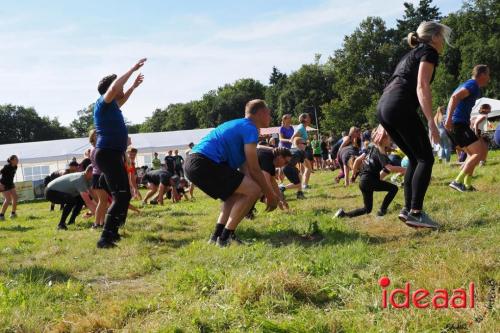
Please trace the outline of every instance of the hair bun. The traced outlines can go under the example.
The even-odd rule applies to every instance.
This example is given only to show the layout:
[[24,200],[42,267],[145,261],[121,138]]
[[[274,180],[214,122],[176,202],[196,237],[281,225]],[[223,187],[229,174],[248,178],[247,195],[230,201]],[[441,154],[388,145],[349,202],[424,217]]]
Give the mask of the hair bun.
[[420,40],[418,36],[417,32],[410,32],[407,37],[407,41],[410,47],[412,48],[417,47],[420,42]]

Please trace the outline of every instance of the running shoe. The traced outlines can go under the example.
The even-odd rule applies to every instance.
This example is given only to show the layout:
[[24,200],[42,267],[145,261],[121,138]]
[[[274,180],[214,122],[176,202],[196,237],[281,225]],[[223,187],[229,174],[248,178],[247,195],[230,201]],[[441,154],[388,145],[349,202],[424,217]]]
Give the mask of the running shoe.
[[17,218],[17,214],[14,212],[10,214],[10,218],[13,219]]
[[385,214],[386,216],[387,210],[385,209],[380,209],[377,213],[376,215],[379,217],[383,217]]
[[226,247],[234,243],[236,245],[245,245],[245,242],[244,242],[235,235],[235,233],[232,233],[227,240],[223,241],[220,237],[217,239],[217,245],[220,247]]
[[68,230],[67,226],[64,224],[59,224],[57,227],[58,230]]
[[4,215],[0,215],[0,221],[5,221],[5,216]]
[[215,236],[215,234],[211,234],[211,235],[207,243],[212,245],[217,244],[218,236]]
[[156,200],[151,200],[150,203],[152,205],[157,205],[158,203],[158,201]]
[[342,218],[346,216],[346,215],[345,211],[341,208],[335,213],[334,218]]
[[306,198],[303,192],[302,191],[298,191],[296,196],[298,200],[306,199]]
[[310,185],[306,184],[302,185],[302,188],[305,189],[310,189],[311,188]]
[[100,248],[104,249],[107,248],[112,248],[116,247],[116,243],[115,245],[112,241],[101,238],[100,238],[98,242],[97,243],[97,247]]
[[449,188],[450,187],[460,192],[466,192],[466,189],[464,184],[456,182],[457,181],[453,181],[449,184]]
[[407,208],[403,208],[403,210],[402,208],[398,216],[398,217],[402,222],[406,222],[407,221],[409,212]]
[[281,184],[279,185],[279,189],[283,194],[285,192],[286,188],[283,184]]
[[91,227],[91,229],[95,229],[93,230],[100,228],[98,227],[100,226],[95,223],[93,223]]
[[418,228],[430,228],[436,231],[439,227],[439,225],[429,217],[426,213],[422,212],[418,213],[414,213],[410,212],[408,215],[408,219],[406,220],[406,224],[411,227]]

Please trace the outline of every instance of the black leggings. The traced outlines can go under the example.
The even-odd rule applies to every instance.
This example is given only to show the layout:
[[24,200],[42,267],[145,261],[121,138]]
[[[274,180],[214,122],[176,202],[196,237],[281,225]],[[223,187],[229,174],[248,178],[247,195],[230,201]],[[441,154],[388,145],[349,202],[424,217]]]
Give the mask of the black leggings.
[[363,208],[356,209],[350,212],[346,212],[346,216],[350,217],[354,217],[371,213],[373,206],[373,192],[387,191],[388,192],[385,197],[381,206],[381,211],[386,211],[388,207],[396,195],[398,191],[398,187],[395,185],[379,179],[374,177],[375,176],[362,175],[360,179],[360,184],[359,186],[363,196],[364,206]]
[[409,209],[420,210],[423,208],[423,203],[426,192],[430,182],[434,160],[432,149],[426,128],[424,126],[417,112],[418,103],[416,103],[410,98],[405,96],[405,92],[394,90],[383,94],[379,102],[377,109],[377,115],[380,122],[389,134],[398,147],[405,153],[409,160],[409,164],[405,173],[404,186],[405,208]]
[[60,204],[62,208],[62,213],[59,225],[65,225],[66,220],[70,213],[72,213],[68,224],[73,224],[75,221],[77,216],[79,215],[84,204],[84,202],[80,195],[76,196],[61,192],[52,190],[47,190],[45,194],[46,199],[54,204]]
[[107,149],[98,149],[96,150],[95,157],[96,163],[104,176],[108,188],[112,196],[113,200],[107,212],[105,219],[105,230],[117,230],[120,225],[124,224],[126,219],[129,203],[131,199],[131,195],[127,172],[126,171],[124,163],[124,154],[118,151]]

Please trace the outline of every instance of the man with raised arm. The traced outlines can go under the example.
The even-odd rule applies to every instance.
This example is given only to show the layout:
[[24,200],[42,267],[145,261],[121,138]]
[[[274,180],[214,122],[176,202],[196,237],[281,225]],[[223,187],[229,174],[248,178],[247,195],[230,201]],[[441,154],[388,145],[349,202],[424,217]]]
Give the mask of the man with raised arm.
[[277,206],[279,199],[262,174],[257,155],[257,148],[259,129],[268,127],[271,120],[270,110],[263,100],[256,99],[248,102],[245,108],[245,118],[236,119],[222,124],[213,130],[196,145],[186,159],[185,170],[187,177],[199,188],[214,199],[220,199],[224,202],[217,223],[209,241],[222,247],[229,245],[231,242],[242,243],[235,235],[235,229],[262,193],[266,196],[267,211],[273,211]]
[[127,148],[128,132],[120,107],[124,105],[135,89],[143,82],[144,76],[139,74],[130,88],[124,92],[124,86],[134,72],[140,69],[145,64],[145,58],[138,61],[133,67],[120,77],[114,74],[105,77],[99,82],[98,89],[100,96],[94,105],[94,122],[97,135],[95,159],[97,165],[105,178],[113,199],[105,217],[105,223],[103,231],[97,244],[98,248],[109,248],[115,246],[115,242],[120,239],[118,232],[119,227],[125,223],[128,208],[131,196],[127,173],[125,166],[124,154]]

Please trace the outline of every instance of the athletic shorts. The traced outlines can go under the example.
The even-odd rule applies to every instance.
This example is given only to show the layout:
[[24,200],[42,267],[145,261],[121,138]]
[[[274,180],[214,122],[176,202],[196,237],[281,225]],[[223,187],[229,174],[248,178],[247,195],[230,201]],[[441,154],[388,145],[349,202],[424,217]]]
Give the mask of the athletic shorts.
[[323,160],[325,161],[329,159],[329,154],[327,153],[322,153],[321,155]]
[[185,172],[190,181],[202,190],[206,194],[215,199],[220,199],[225,202],[236,190],[240,185],[244,178],[244,174],[238,171],[233,169],[224,163],[216,163],[203,155],[198,153],[193,153],[188,155],[185,162]]
[[110,191],[104,175],[105,174],[102,174],[99,176],[98,183],[99,188],[105,190],[108,194],[112,194],[111,193]]
[[98,189],[96,190],[103,189],[100,183],[100,179],[101,175],[97,174],[93,174],[92,181],[92,189]]
[[321,157],[321,154],[313,154],[314,157]]
[[478,140],[478,138],[474,132],[469,125],[463,124],[453,124],[453,128],[451,131],[447,131],[447,133],[454,146],[458,146],[461,148],[467,147]]
[[3,187],[3,191],[9,191],[15,188],[15,185],[13,184],[3,184],[2,182]]
[[295,166],[288,165],[283,168],[283,172],[288,180],[292,183],[296,185],[296,184],[300,184],[301,180],[300,179],[299,171],[298,170]]

